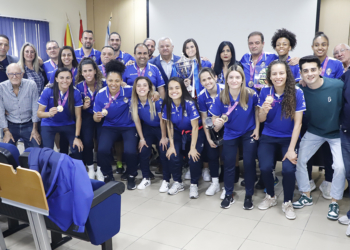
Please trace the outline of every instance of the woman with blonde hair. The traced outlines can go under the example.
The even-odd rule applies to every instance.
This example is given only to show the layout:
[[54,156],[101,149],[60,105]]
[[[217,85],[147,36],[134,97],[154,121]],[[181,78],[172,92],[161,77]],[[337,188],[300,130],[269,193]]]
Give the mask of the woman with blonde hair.
[[215,101],[209,110],[213,117],[213,122],[217,131],[224,127],[223,146],[223,154],[225,155],[224,178],[224,182],[226,194],[221,204],[221,208],[229,208],[234,203],[233,192],[235,176],[235,165],[237,152],[239,144],[243,144],[243,157],[246,194],[243,208],[248,210],[253,209],[252,196],[254,193],[254,186],[256,171],[257,140],[259,139],[259,128],[260,124],[258,118],[258,108],[256,107],[258,102],[258,97],[254,90],[246,87],[244,71],[241,67],[235,64],[228,69],[225,79],[225,87]]
[[22,69],[24,72],[23,78],[33,80],[37,85],[38,91],[39,97],[44,87],[48,81],[45,71],[40,67],[38,54],[36,49],[34,45],[30,43],[25,43],[22,47],[20,53],[20,58],[18,64]]
[[132,118],[135,123],[136,128],[140,138],[139,144],[138,145],[140,161],[140,167],[142,172],[143,178],[141,182],[136,188],[143,190],[151,184],[150,177],[149,161],[152,151],[152,144],[155,144],[159,146],[159,153],[163,171],[163,181],[159,190],[162,193],[166,193],[169,188],[169,181],[171,176],[165,155],[168,143],[168,139],[166,135],[166,128],[165,121],[162,120],[161,109],[163,100],[161,99],[155,102],[152,102],[152,98],[154,94],[154,86],[148,77],[140,76],[135,79],[132,92],[131,103],[131,108]]

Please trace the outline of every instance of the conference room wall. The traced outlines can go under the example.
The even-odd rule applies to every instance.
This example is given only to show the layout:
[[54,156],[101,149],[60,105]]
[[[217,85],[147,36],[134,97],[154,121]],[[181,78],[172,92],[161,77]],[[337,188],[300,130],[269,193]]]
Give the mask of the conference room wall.
[[[350,0],[322,0],[321,2],[320,15],[320,19],[319,30],[324,32],[329,38],[330,42],[328,53],[328,57],[329,56],[333,57],[333,50],[335,46],[341,43],[349,44],[350,20]],[[310,41],[310,47],[312,42]]]
[[72,33],[76,47],[78,47],[79,31],[80,25],[79,10],[83,21],[83,27],[87,28],[86,17],[86,0],[62,0],[58,1],[52,0],[0,0],[0,15],[18,18],[42,20],[49,21],[50,31],[50,38],[57,41],[61,47],[63,45],[64,35],[67,22],[67,14],[70,22]]
[[93,30],[95,35],[95,48],[100,50],[104,45],[107,26],[111,14],[112,12],[111,30],[119,33],[122,38],[121,50],[122,50],[133,55],[133,50],[135,45],[144,41],[147,36],[146,2],[146,0],[86,0],[87,10],[87,19],[88,17],[87,28]]

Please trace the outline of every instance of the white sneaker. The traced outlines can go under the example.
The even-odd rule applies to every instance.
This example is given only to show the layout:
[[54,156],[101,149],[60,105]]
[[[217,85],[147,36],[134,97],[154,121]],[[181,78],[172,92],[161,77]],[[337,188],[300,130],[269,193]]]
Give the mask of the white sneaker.
[[164,193],[168,192],[169,188],[169,182],[168,182],[165,180],[163,180],[161,186],[159,190],[160,193]]
[[195,184],[191,184],[190,187],[189,197],[192,199],[197,199],[199,197],[198,190],[198,186]]
[[191,180],[190,167],[188,167],[188,169],[186,173],[185,174],[184,179],[187,180]]
[[339,223],[345,225],[350,225],[350,218],[349,220],[347,215],[343,215],[345,216],[340,217],[338,220]]
[[183,184],[184,183],[174,182],[172,186],[168,191],[168,194],[171,195],[175,195],[179,192],[184,191],[184,187]]
[[263,200],[259,205],[258,208],[261,210],[265,210],[273,206],[277,205],[277,199],[276,195],[273,197],[269,196],[271,195],[266,194],[265,198]]
[[314,191],[316,189],[316,185],[313,179],[309,181],[310,187],[310,192]]
[[292,201],[287,201],[289,202],[284,202],[282,205],[282,210],[285,214],[286,218],[292,220],[296,218],[296,214],[295,214],[293,206],[291,202]]
[[322,196],[326,199],[331,200],[332,198],[330,194],[331,190],[331,186],[332,184],[331,182],[323,181],[319,187],[320,191],[322,192]]
[[209,168],[204,168],[202,172],[203,180],[206,181],[210,181],[211,180],[211,176],[210,173]]
[[95,174],[96,174],[96,179],[100,181],[104,181],[104,176],[100,168],[101,167],[97,167],[97,170]]
[[211,184],[208,189],[207,189],[205,194],[209,196],[215,195],[216,193],[220,191],[220,184],[218,183],[211,183]]
[[143,178],[141,182],[137,187],[137,189],[142,190],[151,185],[151,183],[150,179]]
[[87,166],[88,168],[88,175],[90,179],[95,179],[95,174],[94,165]]
[[347,228],[346,233],[347,236],[350,236],[350,224]]
[[221,196],[220,194],[220,199],[223,200],[225,199],[226,193],[224,186],[222,189],[223,190]]

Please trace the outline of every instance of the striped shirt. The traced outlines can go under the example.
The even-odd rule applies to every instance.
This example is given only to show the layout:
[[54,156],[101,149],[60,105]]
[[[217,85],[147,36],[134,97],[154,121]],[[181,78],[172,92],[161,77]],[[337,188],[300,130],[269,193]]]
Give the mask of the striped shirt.
[[[22,79],[19,89],[18,96],[14,93],[12,84],[9,79],[1,83],[0,84],[0,128],[8,128],[8,121],[19,124],[28,122],[30,121],[34,122],[38,122],[41,120],[37,117],[38,103],[38,92],[36,83],[34,81],[26,79]],[[4,115],[7,110],[8,115]]]

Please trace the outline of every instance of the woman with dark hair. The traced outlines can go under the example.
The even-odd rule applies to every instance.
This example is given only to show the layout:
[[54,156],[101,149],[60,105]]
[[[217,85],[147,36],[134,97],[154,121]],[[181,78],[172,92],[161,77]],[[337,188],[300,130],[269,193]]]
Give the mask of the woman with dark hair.
[[191,177],[191,183],[189,197],[195,199],[199,197],[198,192],[198,181],[200,177],[202,168],[201,155],[205,138],[205,136],[197,105],[188,92],[183,80],[178,77],[172,77],[169,81],[168,86],[168,90],[165,97],[163,107],[163,114],[162,118],[167,121],[167,129],[170,143],[166,155],[169,160],[170,171],[173,177],[174,183],[167,193],[170,195],[174,195],[185,189],[181,179],[182,173],[182,159],[181,150],[188,152]]
[[[295,34],[286,29],[282,28],[283,29],[278,29],[273,36],[271,40],[271,45],[277,53],[280,61],[288,61],[291,59],[288,52],[293,50],[297,44],[297,40]],[[301,78],[300,77],[300,73],[299,64],[295,64],[297,65],[289,65],[289,68],[290,67],[296,82],[299,82]]]
[[78,67],[78,71],[76,79],[78,83],[76,87],[81,93],[82,98],[83,102],[82,113],[82,121],[81,136],[84,147],[83,156],[83,162],[87,165],[89,172],[88,172],[90,179],[94,179],[96,175],[96,178],[101,181],[104,181],[104,177],[99,167],[95,174],[93,160],[94,138],[97,140],[100,129],[102,125],[101,123],[96,123],[93,118],[93,108],[95,100],[96,95],[102,87],[106,86],[106,84],[102,79],[102,74],[97,65],[93,59],[87,57],[82,59]]
[[80,92],[72,86],[72,74],[70,70],[66,68],[58,68],[56,71],[53,85],[44,89],[38,101],[39,105],[37,116],[42,119],[41,124],[41,132],[43,147],[53,148],[56,133],[60,133],[61,137],[65,137],[68,141],[71,149],[72,157],[78,159],[82,159],[80,152],[83,152],[83,145],[80,139],[80,133],[82,121],[81,114],[81,108],[83,105]]
[[159,190],[162,193],[166,193],[169,188],[169,182],[171,177],[165,153],[168,145],[168,140],[166,132],[166,125],[162,118],[161,114],[162,98],[154,102],[152,100],[154,93],[154,86],[149,78],[144,76],[140,76],[135,79],[132,92],[131,107],[132,118],[135,123],[138,134],[140,138],[138,147],[139,151],[140,165],[143,177],[141,183],[136,187],[141,190],[144,189],[151,184],[150,177],[150,167],[149,162],[152,152],[152,144],[157,144],[163,173],[163,181]]
[[238,62],[236,62],[235,51],[234,47],[232,43],[228,41],[225,41],[221,42],[218,48],[216,55],[214,69],[215,73],[218,77],[217,79],[217,83],[225,85],[225,77],[227,73],[229,67],[230,67],[235,64],[241,64]]
[[259,138],[259,130],[260,124],[258,120],[258,108],[256,107],[258,102],[258,97],[255,91],[247,87],[245,83],[245,76],[242,67],[233,64],[228,70],[224,88],[215,100],[209,110],[212,115],[213,122],[217,131],[224,127],[223,146],[223,155],[225,156],[224,179],[225,188],[223,201],[221,203],[221,208],[229,208],[234,203],[233,192],[235,180],[236,169],[235,165],[236,161],[238,148],[241,143],[243,146],[243,154],[244,172],[246,192],[243,208],[249,210],[253,209],[252,197],[254,193],[254,185],[256,173],[256,164],[255,160],[257,152],[257,141]]
[[288,219],[295,219],[296,217],[292,204],[295,181],[295,176],[298,145],[303,113],[306,109],[303,92],[299,87],[295,86],[295,81],[292,73],[287,63],[282,61],[274,61],[269,66],[267,72],[267,78],[268,86],[261,89],[258,105],[260,107],[259,114],[259,122],[266,122],[259,143],[258,154],[259,164],[263,180],[266,187],[266,195],[263,201],[259,204],[258,208],[264,210],[277,205],[277,198],[274,191],[274,180],[272,172],[275,165],[275,155],[278,149],[281,149],[284,156],[282,162],[282,168],[284,200],[282,206],[282,210]]
[[97,162],[104,176],[104,181],[107,182],[114,180],[111,163],[111,152],[115,141],[122,137],[124,145],[124,154],[127,167],[126,173],[127,175],[127,189],[130,190],[136,189],[135,178],[137,175],[137,166],[138,162],[137,151],[138,138],[135,124],[131,118],[130,109],[130,104],[132,92],[132,87],[128,86],[122,87],[122,76],[125,70],[125,65],[121,62],[114,59],[105,65],[107,87],[102,88],[97,94],[95,98],[95,103],[93,109],[94,113],[93,118],[95,122],[100,123],[104,118],[98,142],[99,148],[98,146]]
[[[184,83],[192,97],[195,98],[198,96],[203,87],[200,83],[199,74],[200,70],[204,67],[210,67],[213,65],[208,61],[202,60],[200,55],[199,48],[197,43],[194,39],[190,38],[191,39],[188,39],[184,42],[182,51],[183,55],[189,59],[194,60],[194,62],[193,77],[192,77],[194,83],[190,82],[193,81],[190,79],[184,79]],[[177,73],[176,69],[174,64],[172,72],[171,77],[175,77],[176,76],[180,77]]]
[[[73,78],[72,79],[73,87],[75,84],[75,80],[77,73],[78,62],[75,55],[73,48],[69,46],[63,46],[59,51],[57,68],[61,68],[64,67],[70,70],[71,70]],[[54,82],[54,77],[56,69],[52,74],[52,76],[50,80],[50,84]]]

